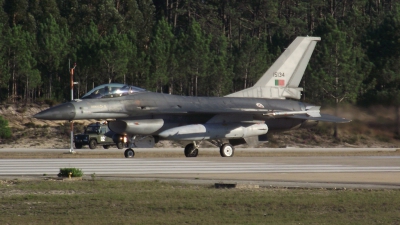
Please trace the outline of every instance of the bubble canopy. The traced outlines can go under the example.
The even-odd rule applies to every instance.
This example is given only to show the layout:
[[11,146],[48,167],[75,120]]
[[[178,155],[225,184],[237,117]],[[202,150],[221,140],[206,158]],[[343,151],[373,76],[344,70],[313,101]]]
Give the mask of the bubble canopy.
[[104,84],[96,87],[85,94],[85,95],[80,98],[83,99],[90,99],[109,98],[113,98],[122,96],[129,95],[139,92],[143,92],[147,90],[134,86],[130,86],[125,84],[111,83],[109,84]]

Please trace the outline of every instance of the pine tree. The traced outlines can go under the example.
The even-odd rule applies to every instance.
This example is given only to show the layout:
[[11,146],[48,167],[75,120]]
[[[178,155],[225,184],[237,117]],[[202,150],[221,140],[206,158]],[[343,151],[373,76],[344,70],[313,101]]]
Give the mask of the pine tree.
[[199,24],[194,19],[190,25],[188,30],[184,36],[182,45],[183,49],[183,55],[184,57],[181,62],[181,66],[183,66],[186,73],[190,78],[191,87],[189,91],[190,95],[198,96],[198,84],[199,78],[205,76],[209,64],[210,56],[209,54],[211,38],[206,34],[202,30]]
[[247,88],[253,86],[254,84],[261,76],[266,71],[267,67],[270,63],[269,54],[266,43],[266,40],[253,37],[246,35],[238,48],[235,49],[235,76],[236,74],[235,80],[239,81],[242,86],[236,87],[239,90]]
[[122,19],[122,22],[121,26],[119,30],[124,33],[128,33],[130,31],[135,31],[135,33],[138,31],[140,26],[143,19],[143,17],[142,13],[139,9],[139,8],[138,4],[136,0],[118,0],[116,4],[116,9],[120,15]]
[[9,93],[9,96],[13,102],[17,99],[28,99],[28,90],[34,88],[40,83],[40,79],[39,72],[36,68],[36,61],[33,55],[32,51],[35,45],[35,36],[34,36],[28,32],[23,30],[21,26],[15,26],[9,31],[5,37],[5,41],[7,48],[6,50],[8,62],[7,62],[9,73],[11,76],[11,93]]
[[107,77],[106,81],[100,77],[99,82],[103,83],[105,82],[109,83],[118,81],[122,82],[123,78],[126,74],[129,60],[131,57],[133,49],[132,43],[131,43],[126,34],[119,34],[115,25],[110,32],[100,40],[100,50],[99,52],[100,66]]
[[128,70],[126,78],[124,83],[139,86],[145,88],[145,84],[147,80],[149,74],[150,62],[147,52],[148,48],[143,48],[140,41],[138,41],[138,35],[135,30],[130,30],[127,35],[132,44],[132,53],[129,60],[128,65]]
[[101,38],[98,32],[97,27],[92,21],[88,26],[85,26],[76,38],[77,40],[77,62],[79,70],[80,75],[75,77],[74,79],[77,80],[82,88],[84,93],[78,93],[78,96],[87,92],[92,87],[88,87],[99,75],[101,71],[99,70],[100,66],[100,40]]
[[70,38],[70,34],[65,26],[63,27],[57,24],[54,18],[50,15],[43,23],[39,24],[37,39],[38,45],[38,53],[37,57],[41,68],[43,68],[42,72],[44,72],[45,81],[44,85],[49,88],[46,91],[46,98],[53,98],[54,87],[57,87],[57,97],[60,97],[65,86],[65,82],[61,82],[59,71],[62,62],[67,62],[66,57],[68,54],[68,47],[67,43]]
[[[340,102],[345,101],[353,103],[357,100],[357,96],[361,87],[362,81],[364,78],[364,74],[357,70],[359,67],[360,60],[363,56],[359,49],[354,46],[352,38],[338,27],[335,19],[328,16],[327,18],[316,30],[317,35],[321,35],[322,42],[317,45],[315,59],[312,63],[312,71],[307,78],[306,85],[309,87],[313,87],[311,94],[315,101],[317,101],[323,104],[330,103],[334,103],[337,109]],[[334,136],[337,137],[337,130],[335,126]],[[306,89],[310,90],[311,88]]]
[[49,17],[53,17],[58,24],[66,25],[64,19],[61,18],[60,14],[59,7],[57,4],[58,0],[43,0],[39,1],[29,1],[29,5],[28,12],[31,15],[35,18],[37,24],[45,22]]
[[3,7],[9,18],[9,26],[12,27],[23,24],[27,18],[26,18],[28,6],[28,0],[5,0],[4,3]]
[[202,93],[207,93],[207,96],[223,96],[232,92],[233,86],[232,78],[233,74],[233,67],[231,62],[232,58],[231,53],[227,51],[228,47],[227,37],[221,35],[217,40],[211,43],[210,58],[210,63],[206,76],[205,74],[204,84],[202,89],[207,89]]
[[[6,34],[7,34],[5,30],[6,24],[5,18],[0,16],[0,34],[2,34],[0,37],[0,91],[2,87],[3,88],[7,88],[10,77],[10,73],[7,71],[7,67],[6,48],[7,48],[6,41],[7,41]],[[6,94],[5,95],[1,94],[0,101],[5,100]]]
[[162,92],[162,86],[168,83],[171,83],[170,80],[173,80],[173,73],[170,73],[172,67],[174,67],[174,63],[175,41],[174,36],[172,33],[172,27],[164,20],[160,20],[158,24],[156,25],[153,37],[149,46],[149,54],[151,65],[150,75],[148,78],[148,85],[153,89],[158,92],[158,91]]
[[120,26],[118,25],[122,24],[123,19],[121,15],[118,12],[115,5],[115,0],[101,0],[103,1],[98,1],[96,14],[95,19],[100,34],[107,34],[107,32],[113,32],[115,26]]
[[400,5],[396,5],[396,9],[394,12],[387,15],[382,23],[376,29],[371,31],[371,38],[368,43],[369,49],[368,54],[371,60],[375,62],[375,66],[372,70],[368,79],[375,87],[368,92],[363,99],[374,99],[370,102],[377,102],[389,106],[395,106],[396,112],[395,110],[397,124],[395,132],[398,138],[400,135],[400,67],[399,63],[400,57],[400,13]]
[[153,29],[157,21],[155,21],[155,8],[152,0],[137,0],[137,2],[141,15],[139,18],[138,27],[136,30],[138,46],[139,52],[146,52],[150,42]]

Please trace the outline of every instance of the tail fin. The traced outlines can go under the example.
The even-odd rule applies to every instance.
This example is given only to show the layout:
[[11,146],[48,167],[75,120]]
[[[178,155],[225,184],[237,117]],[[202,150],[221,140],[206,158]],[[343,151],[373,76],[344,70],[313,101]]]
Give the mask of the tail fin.
[[297,37],[257,82],[254,86],[228,95],[225,97],[251,97],[266,98],[283,99],[288,98],[301,99],[301,92],[303,89],[298,87],[308,63],[316,44],[316,42],[322,39],[319,37]]

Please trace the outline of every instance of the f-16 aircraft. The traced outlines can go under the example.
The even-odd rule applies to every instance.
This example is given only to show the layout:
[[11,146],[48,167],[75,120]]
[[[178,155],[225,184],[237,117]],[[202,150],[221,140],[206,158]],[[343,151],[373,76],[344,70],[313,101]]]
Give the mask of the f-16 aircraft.
[[97,87],[90,91],[81,98],[55,106],[34,115],[35,118],[47,120],[75,120],[92,119],[107,120],[113,139],[116,143],[124,139],[127,146],[124,155],[128,158],[135,156],[134,147],[152,147],[160,140],[171,140],[188,143],[183,150],[186,157],[196,157],[199,152],[199,146],[201,142],[208,141],[220,148],[220,156],[225,157],[232,157],[234,153],[234,146],[244,144],[254,145],[267,140],[267,131],[279,131],[316,125],[320,121],[339,123],[350,122],[346,119],[320,113],[320,106],[313,105],[290,99],[300,99],[302,88],[298,87],[310,58],[317,42],[322,40],[318,37],[297,37],[258,81],[254,86],[231,94],[224,97],[205,97],[181,96],[152,92],[133,86],[121,84],[105,84]]

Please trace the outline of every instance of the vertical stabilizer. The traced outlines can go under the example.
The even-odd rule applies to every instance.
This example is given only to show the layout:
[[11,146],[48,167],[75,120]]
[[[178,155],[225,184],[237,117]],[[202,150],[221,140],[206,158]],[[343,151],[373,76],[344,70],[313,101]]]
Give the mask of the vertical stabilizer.
[[316,42],[322,39],[319,37],[297,37],[257,82],[254,86],[226,96],[227,97],[249,97],[270,98],[283,99],[287,98],[300,99],[302,88],[298,87],[308,63],[316,44]]

